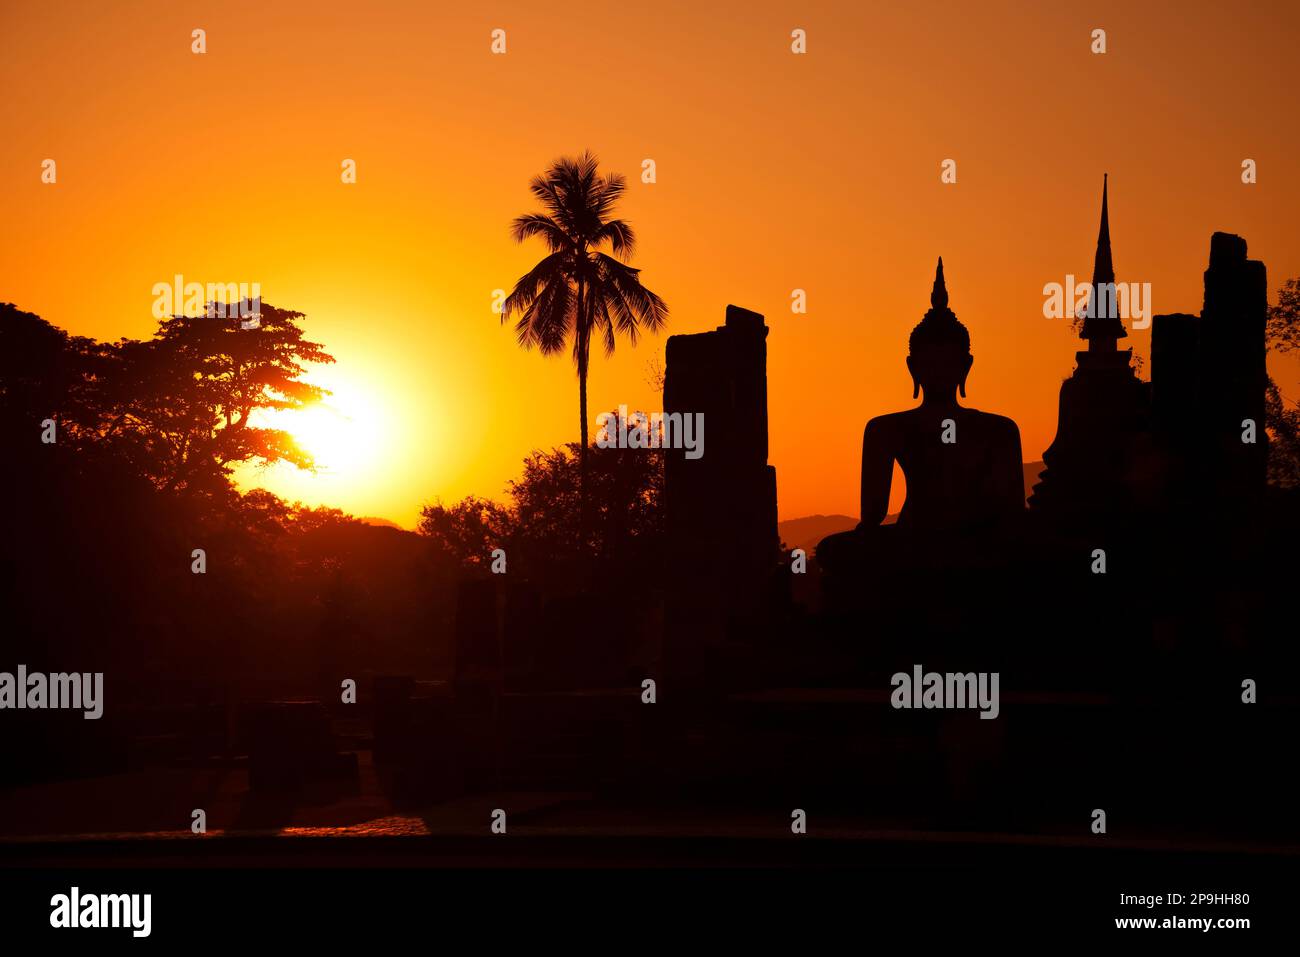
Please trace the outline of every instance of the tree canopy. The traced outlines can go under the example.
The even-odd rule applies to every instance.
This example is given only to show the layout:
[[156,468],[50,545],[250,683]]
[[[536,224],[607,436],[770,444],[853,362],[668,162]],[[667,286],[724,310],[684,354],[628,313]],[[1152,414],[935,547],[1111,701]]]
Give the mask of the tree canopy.
[[308,365],[334,362],[321,345],[306,338],[299,324],[304,314],[263,304],[259,327],[242,329],[237,310],[223,310],[230,316],[175,316],[162,319],[153,339],[105,343],[68,335],[37,316],[0,304],[0,413],[20,445],[36,437],[40,421],[54,419],[62,445],[86,454],[111,455],[162,491],[228,492],[231,470],[237,463],[287,461],[301,468],[312,468],[312,460],[287,431],[255,425],[258,410],[300,409],[324,397],[326,391],[302,379]]

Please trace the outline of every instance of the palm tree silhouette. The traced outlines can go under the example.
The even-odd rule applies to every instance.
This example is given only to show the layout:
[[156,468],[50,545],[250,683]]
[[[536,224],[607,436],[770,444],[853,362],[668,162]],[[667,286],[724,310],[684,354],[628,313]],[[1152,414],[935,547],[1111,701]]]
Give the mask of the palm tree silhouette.
[[[623,333],[634,346],[641,328],[656,332],[665,325],[669,309],[662,299],[641,284],[639,270],[627,265],[636,246],[633,231],[625,220],[610,217],[626,186],[621,174],[599,175],[597,158],[586,150],[579,158],[558,158],[544,175],[532,178],[530,189],[546,210],[517,217],[512,225],[512,235],[518,243],[536,235],[546,243],[550,253],[521,278],[503,304],[502,322],[517,315],[515,329],[520,346],[539,349],[544,356],[562,351],[570,338],[579,381],[581,442],[579,449],[582,500],[585,514],[588,436],[587,413],[587,382],[591,336],[601,335],[607,357],[615,351],[616,333]],[[607,245],[612,255],[601,251]]]

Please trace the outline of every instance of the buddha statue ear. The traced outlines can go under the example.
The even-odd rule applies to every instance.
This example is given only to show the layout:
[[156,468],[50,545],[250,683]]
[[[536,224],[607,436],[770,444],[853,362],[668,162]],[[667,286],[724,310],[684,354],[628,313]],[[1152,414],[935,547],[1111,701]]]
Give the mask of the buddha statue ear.
[[913,399],[916,399],[920,393],[920,383],[915,370],[913,362],[913,357],[909,355],[906,360],[907,366],[913,382]]
[[970,370],[973,363],[973,356],[967,356],[965,360],[965,369],[959,382],[959,393],[962,398],[966,398],[965,384]]

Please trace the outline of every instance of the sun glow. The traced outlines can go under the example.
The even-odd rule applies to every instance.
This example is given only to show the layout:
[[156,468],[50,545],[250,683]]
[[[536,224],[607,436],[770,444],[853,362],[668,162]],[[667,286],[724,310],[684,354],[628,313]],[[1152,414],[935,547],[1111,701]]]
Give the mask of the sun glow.
[[382,417],[365,399],[354,396],[339,398],[337,393],[322,401],[280,416],[277,426],[289,431],[300,447],[312,457],[317,472],[328,475],[355,475],[371,468],[381,447]]
[[307,504],[329,504],[362,514],[377,511],[371,497],[385,484],[392,465],[395,410],[383,389],[330,368],[315,370],[307,378],[331,393],[302,409],[265,412],[254,421],[257,426],[284,430],[313,459],[313,469],[304,471],[284,461],[269,467],[241,466],[236,475],[244,488],[264,487],[291,501],[299,500]]
[[390,418],[376,394],[370,389],[340,375],[324,373],[309,377],[331,393],[320,400],[301,409],[277,413],[271,425],[289,432],[302,449],[312,457],[316,475],[353,482],[378,470],[387,444]]

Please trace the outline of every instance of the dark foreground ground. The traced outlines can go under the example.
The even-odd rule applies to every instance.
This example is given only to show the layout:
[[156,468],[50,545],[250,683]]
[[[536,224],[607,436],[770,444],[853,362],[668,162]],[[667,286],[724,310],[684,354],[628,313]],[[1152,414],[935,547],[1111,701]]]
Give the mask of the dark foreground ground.
[[[151,771],[25,786],[0,795],[5,835],[0,840],[0,916],[9,939],[56,935],[92,944],[145,945],[122,929],[51,930],[50,898],[75,886],[85,893],[149,893],[154,910],[150,939],[172,943],[277,941],[299,945],[398,942],[413,934],[536,947],[633,941],[664,947],[692,940],[793,946],[806,953],[901,935],[922,943],[953,936],[973,943],[1026,938],[1044,943],[1101,935],[1212,939],[1222,945],[1289,935],[1300,862],[1300,845],[1253,840],[1220,840],[1171,828],[1164,833],[1058,834],[927,828],[906,815],[808,811],[808,833],[794,834],[788,807],[646,804],[582,792],[504,791],[460,795],[411,810],[387,799],[368,753],[361,754],[360,786],[343,795],[305,794],[275,799],[252,796],[244,769]],[[201,784],[211,820],[235,824],[195,835],[186,827],[164,827]],[[69,801],[92,798],[80,833],[50,833],[43,825],[65,819]],[[1176,922],[1244,919],[1252,926],[1200,928]],[[1155,918],[1152,928],[1118,928],[1116,919]],[[1124,895],[1163,896],[1160,905],[1122,903]],[[507,808],[506,833],[492,833],[491,815]],[[131,822],[132,830],[93,830],[97,821]]]
[[[151,894],[154,940],[244,943],[261,938],[300,944],[406,939],[412,932],[443,941],[519,942],[525,946],[648,939],[662,947],[709,932],[734,945],[747,937],[767,946],[782,931],[802,953],[904,933],[920,944],[953,934],[971,943],[1029,936],[1042,943],[1096,935],[1204,935],[1222,941],[1290,934],[1300,865],[1288,758],[1274,740],[1295,708],[1290,698],[1253,709],[1114,704],[1094,694],[1004,692],[1002,717],[894,711],[882,690],[789,689],[738,695],[717,713],[678,723],[631,691],[502,697],[491,735],[434,733],[416,721],[381,734],[367,721],[334,718],[327,773],[292,776],[293,788],[252,787],[255,768],[275,769],[296,750],[261,752],[218,754],[171,748],[144,736],[111,771],[16,782],[0,790],[0,927],[8,940],[40,935],[141,944],[123,929],[50,929],[51,898],[69,892]],[[452,728],[457,716],[430,698],[432,716]],[[1116,927],[1129,918],[1172,922],[1169,927]],[[1105,834],[1090,827],[1095,807],[1108,811]],[[1199,921],[1242,921],[1250,927],[1201,927]],[[204,811],[206,833],[191,830],[194,810]],[[806,814],[806,834],[791,828],[796,809]]]
[[[1017,835],[819,828],[803,837],[755,824],[688,821],[656,827],[632,820],[600,826],[516,824],[504,835],[448,833],[400,836],[243,835],[26,841],[4,845],[8,869],[0,873],[0,916],[11,940],[74,934],[88,943],[142,944],[123,929],[49,930],[51,896],[78,886],[85,893],[148,893],[153,901],[151,939],[171,944],[273,942],[315,947],[355,942],[387,948],[415,938],[538,948],[608,948],[611,941],[654,946],[778,946],[806,954],[839,950],[849,941],[911,939],[923,946],[950,938],[990,947],[1007,940],[1049,943],[1127,935],[1168,940],[1174,947],[1203,938],[1234,950],[1240,943],[1292,939],[1297,847],[1173,848],[1160,842],[1061,840]],[[1118,919],[1155,919],[1150,928],[1118,927]],[[1160,905],[1125,903],[1125,895],[1162,897]],[[1201,927],[1202,919],[1236,926]]]

